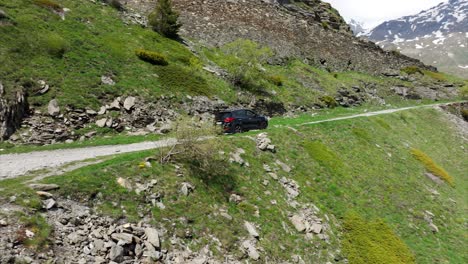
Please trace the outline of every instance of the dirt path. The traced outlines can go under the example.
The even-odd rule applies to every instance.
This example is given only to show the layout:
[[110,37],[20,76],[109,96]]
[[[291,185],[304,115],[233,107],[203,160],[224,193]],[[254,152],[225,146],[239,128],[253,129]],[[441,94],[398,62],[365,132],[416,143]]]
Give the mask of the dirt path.
[[[68,149],[36,152],[17,154],[10,154],[0,155],[0,180],[18,177],[32,171],[48,168],[57,168],[69,163],[122,153],[133,152],[171,146],[177,142],[173,138],[150,142],[146,142],[124,145],[103,146],[72,149]],[[449,104],[451,103],[442,104],[418,106],[384,110],[335,118],[305,123],[301,125],[308,125],[349,119],[387,114],[414,109],[432,107]]]

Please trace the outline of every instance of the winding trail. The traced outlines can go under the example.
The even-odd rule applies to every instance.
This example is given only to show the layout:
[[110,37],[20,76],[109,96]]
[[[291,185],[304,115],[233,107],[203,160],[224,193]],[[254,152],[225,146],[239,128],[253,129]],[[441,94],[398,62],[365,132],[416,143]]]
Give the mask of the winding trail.
[[[8,154],[0,155],[0,180],[18,177],[32,171],[43,169],[52,169],[63,166],[70,163],[112,155],[147,150],[176,145],[176,141],[173,137],[163,140],[122,145],[101,146],[70,149],[53,150],[49,151],[41,151],[17,154]],[[304,123],[300,125],[309,125],[327,122],[333,122],[343,120],[380,115],[388,114],[420,108],[427,108],[456,103],[456,102],[407,107],[377,111],[323,120]]]

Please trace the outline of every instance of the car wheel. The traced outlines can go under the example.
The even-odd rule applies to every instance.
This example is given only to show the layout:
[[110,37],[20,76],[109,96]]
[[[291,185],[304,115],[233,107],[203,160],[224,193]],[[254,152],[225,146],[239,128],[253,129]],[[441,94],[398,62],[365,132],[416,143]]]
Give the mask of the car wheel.
[[260,124],[260,129],[266,129],[267,127],[267,123],[264,121],[263,120]]
[[235,133],[242,133],[243,131],[242,126],[240,125],[236,125],[235,128]]

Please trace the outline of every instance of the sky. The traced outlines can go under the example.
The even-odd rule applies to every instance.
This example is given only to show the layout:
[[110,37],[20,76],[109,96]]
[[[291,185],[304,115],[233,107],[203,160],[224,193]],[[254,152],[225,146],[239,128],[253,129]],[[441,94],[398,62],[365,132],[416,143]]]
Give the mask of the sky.
[[352,18],[364,24],[366,28],[372,28],[385,21],[419,13],[419,12],[437,5],[442,2],[446,2],[449,0],[373,0],[322,0],[331,3],[333,7],[337,9],[344,18],[348,21]]

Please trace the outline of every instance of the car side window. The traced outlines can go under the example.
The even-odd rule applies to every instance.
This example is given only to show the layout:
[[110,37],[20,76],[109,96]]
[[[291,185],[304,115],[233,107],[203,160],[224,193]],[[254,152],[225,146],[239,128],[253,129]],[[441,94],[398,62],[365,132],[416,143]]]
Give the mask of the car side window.
[[234,115],[237,117],[244,117],[245,115],[245,111],[244,110],[241,110],[234,112]]
[[250,117],[255,117],[256,115],[254,112],[250,111],[247,110],[246,113],[247,116]]

